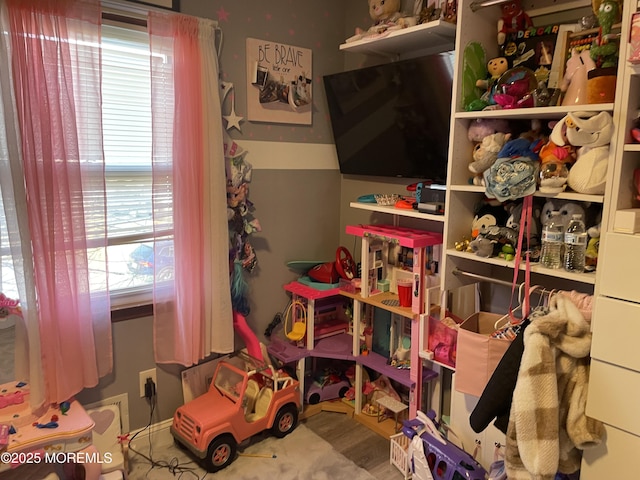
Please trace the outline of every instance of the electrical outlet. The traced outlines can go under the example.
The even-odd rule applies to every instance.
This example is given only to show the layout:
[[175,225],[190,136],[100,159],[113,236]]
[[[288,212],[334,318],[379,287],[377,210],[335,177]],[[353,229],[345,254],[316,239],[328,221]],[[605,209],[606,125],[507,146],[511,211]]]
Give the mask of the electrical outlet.
[[145,397],[145,385],[148,378],[152,378],[154,383],[156,384],[156,393],[157,391],[157,382],[156,369],[154,368],[148,370],[139,372],[139,381],[140,397],[143,398]]

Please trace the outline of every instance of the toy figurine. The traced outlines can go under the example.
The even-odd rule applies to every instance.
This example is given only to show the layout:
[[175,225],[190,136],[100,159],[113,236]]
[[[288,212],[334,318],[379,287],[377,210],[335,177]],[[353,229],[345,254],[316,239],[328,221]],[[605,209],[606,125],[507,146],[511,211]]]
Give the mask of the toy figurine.
[[604,68],[617,66],[619,46],[616,38],[611,33],[613,24],[620,21],[621,15],[621,5],[615,0],[604,0],[596,8],[595,1],[593,7],[600,26],[599,34],[590,50],[591,58],[596,62],[596,66]]
[[502,13],[502,17],[498,22],[498,45],[502,46],[505,44],[507,33],[511,33],[531,27],[533,24],[530,18],[523,9],[520,0],[516,0],[501,5]]
[[490,59],[487,64],[488,79],[478,79],[476,82],[476,86],[485,90],[485,92],[481,98],[488,105],[496,104],[493,98],[498,80],[509,68],[507,60],[505,57],[498,57]]

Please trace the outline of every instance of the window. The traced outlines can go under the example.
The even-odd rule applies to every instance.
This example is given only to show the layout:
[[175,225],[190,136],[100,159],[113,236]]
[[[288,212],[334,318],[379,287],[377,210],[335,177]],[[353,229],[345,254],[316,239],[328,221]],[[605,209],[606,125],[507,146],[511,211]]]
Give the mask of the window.
[[[109,287],[113,309],[150,303],[154,269],[158,281],[173,279],[173,242],[170,230],[158,243],[154,256],[151,156],[152,152],[150,55],[149,36],[144,27],[111,23],[102,23],[102,101],[103,139],[105,162],[105,179],[101,168],[91,182],[105,182],[107,192],[108,256],[108,286],[104,284],[104,272],[98,272],[99,256],[104,254],[102,248],[90,249],[89,254],[92,288],[97,290]],[[15,276],[4,215],[0,215],[0,291],[12,298],[18,298]],[[102,195],[93,197],[89,195],[84,202],[103,201]],[[95,135],[98,130],[88,128],[80,134],[88,136]],[[169,194],[164,196],[169,213],[171,199]],[[0,194],[0,212],[4,211]],[[5,153],[5,145],[0,145]]]
[[151,191],[151,106],[149,48],[149,36],[145,30],[104,24],[102,28],[102,47],[103,137],[106,171],[107,202],[109,287],[114,308],[150,299],[150,288],[153,282],[154,265],[158,281],[173,278],[173,250],[171,238],[160,240],[157,251],[154,257]]

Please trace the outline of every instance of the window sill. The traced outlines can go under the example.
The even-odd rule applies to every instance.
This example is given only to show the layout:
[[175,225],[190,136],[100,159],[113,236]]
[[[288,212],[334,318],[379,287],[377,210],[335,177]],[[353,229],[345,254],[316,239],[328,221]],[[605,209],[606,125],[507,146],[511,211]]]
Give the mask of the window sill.
[[111,321],[112,323],[146,317],[153,316],[153,305],[150,303],[141,305],[131,306],[114,309],[112,309],[111,314]]

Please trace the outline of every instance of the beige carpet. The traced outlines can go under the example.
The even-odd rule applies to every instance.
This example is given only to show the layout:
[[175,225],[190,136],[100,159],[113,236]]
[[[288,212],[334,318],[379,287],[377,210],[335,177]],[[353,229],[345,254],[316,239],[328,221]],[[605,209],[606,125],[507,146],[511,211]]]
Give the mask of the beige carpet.
[[[188,453],[173,445],[153,445],[151,456],[156,463],[164,465],[171,465],[173,468],[152,467],[147,460],[131,452],[131,465],[129,480],[166,480],[179,478],[183,480],[197,479],[270,480],[296,480],[300,479],[325,480],[373,480],[374,477],[338,452],[327,442],[300,423],[291,434],[282,439],[269,436],[260,437],[240,452],[248,456],[238,456],[230,466],[214,474],[209,474],[193,462]],[[276,458],[266,458],[261,455],[269,457],[275,454]],[[187,472],[182,469],[192,469]]]

